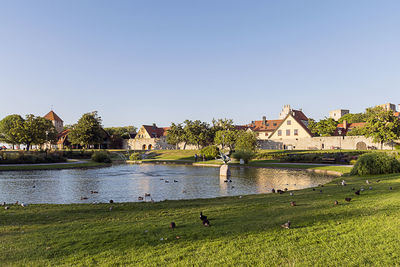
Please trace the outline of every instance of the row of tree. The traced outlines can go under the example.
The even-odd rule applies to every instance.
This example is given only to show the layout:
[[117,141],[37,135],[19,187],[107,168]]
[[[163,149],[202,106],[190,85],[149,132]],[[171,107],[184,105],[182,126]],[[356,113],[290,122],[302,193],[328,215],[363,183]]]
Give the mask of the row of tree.
[[233,124],[233,121],[229,119],[220,119],[218,120],[213,120],[211,125],[205,122],[198,120],[193,121],[189,120],[186,120],[182,123],[176,124],[172,123],[168,132],[167,138],[167,142],[172,145],[177,145],[183,143],[185,149],[187,145],[195,145],[199,149],[206,146],[213,145],[221,145],[223,149],[226,147],[232,150],[236,149],[250,150],[254,150],[256,146],[256,137],[254,133],[236,129]]
[[312,133],[318,136],[330,136],[334,134],[339,123],[343,123],[345,121],[348,123],[355,123],[364,122],[366,123],[364,127],[356,127],[346,133],[346,135],[353,136],[364,136],[373,138],[374,141],[381,144],[400,139],[400,119],[394,115],[393,111],[389,111],[385,110],[381,107],[376,107],[372,108],[368,108],[364,113],[345,114],[338,122],[331,118],[327,118],[323,119],[318,122],[310,118],[308,127]]

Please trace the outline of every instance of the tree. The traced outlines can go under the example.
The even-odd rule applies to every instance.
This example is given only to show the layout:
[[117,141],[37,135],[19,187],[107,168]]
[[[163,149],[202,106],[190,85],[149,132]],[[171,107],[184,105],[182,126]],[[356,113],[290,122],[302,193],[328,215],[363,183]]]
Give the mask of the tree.
[[319,134],[321,136],[329,136],[333,135],[337,127],[337,123],[338,124],[333,118],[326,118],[324,119],[319,121],[317,124],[315,128],[318,135]]
[[400,137],[400,122],[399,118],[395,117],[392,111],[387,111],[380,107],[371,108],[367,109],[367,123],[365,127],[365,136],[373,138],[374,142],[380,143],[382,150],[383,143],[392,142]]
[[308,123],[308,127],[312,134],[318,134],[317,126],[317,122],[313,119],[311,118],[309,118]]
[[220,130],[216,132],[214,140],[214,144],[219,145],[221,145],[223,150],[225,147],[225,146],[229,148],[231,150],[233,150],[238,137],[238,131],[234,129],[230,130]]
[[186,147],[187,141],[185,137],[183,128],[181,124],[178,124],[172,123],[169,130],[168,131],[167,137],[166,139],[168,144],[175,145],[176,147],[179,143],[183,142],[184,144],[184,150]]
[[0,121],[0,141],[4,142],[13,146],[13,150],[15,145],[19,144],[19,141],[17,133],[17,129],[23,124],[24,120],[20,115],[14,114],[12,115],[7,116]]
[[184,132],[184,137],[187,141],[188,144],[196,145],[199,150],[200,146],[205,146],[209,144],[213,141],[211,132],[209,126],[206,122],[202,122],[199,120],[194,121],[186,120],[185,123],[184,121],[185,125],[183,128]]
[[73,144],[78,144],[82,146],[87,147],[91,145],[100,144],[103,140],[105,134],[102,128],[101,123],[102,122],[101,117],[98,116],[97,111],[92,112],[83,114],[77,123],[73,125],[70,132],[68,137],[70,142]]
[[133,126],[125,126],[121,127],[112,127],[104,128],[105,131],[111,136],[118,136],[124,139],[129,139],[131,134],[136,133],[137,128]]
[[341,117],[338,121],[339,123],[343,123],[343,122],[345,119],[347,123],[354,123],[365,122],[367,118],[367,117],[366,113],[348,113]]
[[18,143],[26,145],[26,149],[29,150],[32,145],[41,145],[48,142],[53,143],[57,140],[57,132],[52,122],[42,117],[37,117],[32,114],[28,114],[22,124],[19,124],[15,131],[17,137]]
[[256,149],[257,145],[257,139],[255,133],[241,130],[241,131],[238,132],[238,135],[235,146],[235,150],[248,151],[253,151]]

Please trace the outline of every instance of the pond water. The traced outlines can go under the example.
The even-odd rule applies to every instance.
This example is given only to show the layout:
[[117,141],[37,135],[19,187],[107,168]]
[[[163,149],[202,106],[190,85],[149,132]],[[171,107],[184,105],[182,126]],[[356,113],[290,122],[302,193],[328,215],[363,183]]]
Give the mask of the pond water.
[[[153,165],[149,164],[137,165],[122,164],[100,169],[83,169],[0,172],[0,202],[12,203],[17,201],[27,203],[52,203],[57,204],[80,203],[107,202],[111,199],[117,202],[137,202],[139,196],[144,197],[144,201],[155,201],[183,199],[208,198],[251,194],[270,193],[272,188],[281,189],[287,188],[291,190],[306,188],[329,182],[333,177],[313,174],[304,171],[277,169],[247,168],[231,168],[231,183],[224,182],[224,178],[219,178],[219,168],[172,165]],[[151,197],[145,197],[145,193],[149,193]]]

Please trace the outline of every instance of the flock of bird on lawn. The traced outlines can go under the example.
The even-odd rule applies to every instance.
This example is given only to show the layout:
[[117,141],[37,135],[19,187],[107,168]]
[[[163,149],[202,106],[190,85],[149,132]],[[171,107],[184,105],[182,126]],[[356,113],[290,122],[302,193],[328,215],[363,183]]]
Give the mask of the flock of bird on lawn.
[[[200,211],[200,219],[205,227],[209,227],[211,225],[207,217]],[[151,193],[145,193],[144,196],[145,197],[139,196],[138,199],[140,201],[146,200],[149,196],[151,202],[155,202],[151,197]],[[282,194],[288,191],[288,188],[281,189],[277,189],[277,190],[273,188],[270,192],[275,193]],[[359,196],[363,190],[366,190],[362,187],[357,190],[353,187],[352,189],[355,195]],[[281,225],[282,228],[289,229],[291,228],[291,222],[288,220],[287,222]],[[7,205],[5,201],[0,205],[4,207],[6,211],[11,207]],[[177,227],[175,222],[171,222],[169,227],[173,230]],[[347,186],[346,180],[342,180],[338,185]],[[27,207],[27,204],[16,202],[15,205],[19,205],[23,207]],[[293,207],[297,205],[295,201],[291,201],[289,205]],[[344,200],[347,202],[349,202],[353,199],[347,196]],[[333,205],[339,205],[339,201],[335,200]],[[91,194],[98,194],[98,191],[90,191]],[[368,180],[366,180],[366,184],[369,185],[372,183]],[[164,180],[166,184],[170,182],[162,178],[159,180]],[[86,197],[81,197],[81,200],[85,200],[89,198]],[[115,202],[111,199],[108,203],[112,204]],[[223,182],[233,182],[230,179]],[[174,184],[178,182],[177,180],[173,180]],[[394,190],[390,185],[389,190]],[[380,180],[376,180],[376,184],[380,182]],[[312,187],[312,191],[316,191],[316,189]],[[293,196],[293,192],[290,192],[290,195]],[[371,185],[368,190],[372,190]],[[322,189],[318,192],[323,193]],[[323,185],[319,185],[319,187],[324,187]],[[113,207],[111,205],[110,210],[111,211]]]

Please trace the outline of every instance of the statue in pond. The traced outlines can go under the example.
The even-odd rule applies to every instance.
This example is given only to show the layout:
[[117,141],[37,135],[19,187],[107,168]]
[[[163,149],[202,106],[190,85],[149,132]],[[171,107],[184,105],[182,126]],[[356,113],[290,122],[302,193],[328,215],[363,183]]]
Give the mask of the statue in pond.
[[219,159],[223,161],[224,164],[220,167],[220,176],[225,176],[229,178],[230,176],[230,171],[228,163],[231,160],[228,153],[222,153],[220,150],[220,157]]

